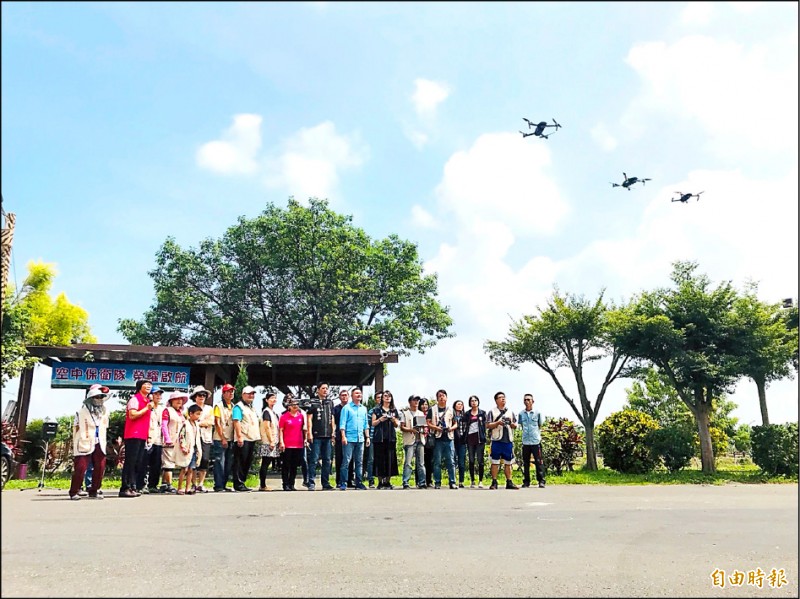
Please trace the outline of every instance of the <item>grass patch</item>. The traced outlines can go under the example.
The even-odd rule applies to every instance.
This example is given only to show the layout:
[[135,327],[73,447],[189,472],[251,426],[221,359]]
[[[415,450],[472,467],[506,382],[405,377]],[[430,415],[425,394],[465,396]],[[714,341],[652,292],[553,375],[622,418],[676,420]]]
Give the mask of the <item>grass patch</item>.
[[[547,485],[601,485],[706,484],[721,485],[729,483],[754,484],[798,484],[798,477],[771,476],[762,474],[760,468],[750,461],[723,456],[717,460],[717,472],[711,476],[702,473],[699,460],[694,459],[689,467],[676,473],[660,471],[644,474],[624,474],[605,468],[599,459],[600,468],[596,471],[585,470],[585,463],[578,464],[573,472],[566,472],[559,476],[552,473],[547,474]],[[71,473],[61,472],[45,478],[45,486],[53,488],[68,490],[71,482]],[[10,480],[4,490],[37,488],[40,478],[33,473],[25,480]],[[119,471],[112,471],[105,476],[102,489],[119,489],[121,480]],[[279,475],[269,473],[266,483],[273,489],[281,489],[281,480]],[[258,488],[260,483],[257,475],[251,474],[247,481],[247,487]],[[515,468],[513,472],[513,481],[520,486],[522,480],[522,471]],[[402,476],[397,476],[392,478],[392,484],[396,487],[402,487]],[[209,472],[204,485],[210,489],[213,485],[213,477]],[[497,479],[502,487],[506,482],[502,470]],[[302,480],[298,470],[297,489],[305,489],[300,484]],[[491,481],[488,472],[483,482],[486,487]],[[535,470],[532,466],[531,471],[532,483],[535,484]],[[443,473],[443,487],[447,487],[447,475]],[[173,485],[177,485],[177,475],[173,475]]]

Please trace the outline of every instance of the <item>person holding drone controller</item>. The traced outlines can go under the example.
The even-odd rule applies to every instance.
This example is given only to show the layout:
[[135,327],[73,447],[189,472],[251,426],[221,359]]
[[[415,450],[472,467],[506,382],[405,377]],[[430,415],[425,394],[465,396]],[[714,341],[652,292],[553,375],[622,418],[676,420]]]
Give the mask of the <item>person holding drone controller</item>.
[[93,463],[93,472],[91,485],[87,490],[89,497],[95,499],[103,499],[101,488],[106,464],[106,451],[107,431],[109,424],[108,410],[104,404],[109,395],[109,388],[95,383],[89,388],[82,406],[75,416],[73,435],[73,472],[69,494],[70,500],[77,500],[81,499],[79,492],[89,463]]

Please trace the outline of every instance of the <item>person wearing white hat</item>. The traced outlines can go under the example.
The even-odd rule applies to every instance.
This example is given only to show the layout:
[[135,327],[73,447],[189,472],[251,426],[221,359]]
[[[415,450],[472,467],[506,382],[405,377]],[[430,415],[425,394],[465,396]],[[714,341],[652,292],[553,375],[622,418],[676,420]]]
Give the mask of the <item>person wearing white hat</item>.
[[80,499],[79,491],[89,463],[93,464],[92,485],[87,489],[89,498],[102,499],[101,489],[106,463],[106,451],[107,431],[109,424],[108,410],[104,404],[109,395],[109,388],[99,385],[92,385],[88,390],[82,406],[76,414],[73,433],[73,472],[69,494],[70,499],[75,500]]
[[172,486],[173,470],[179,467],[182,460],[178,440],[179,432],[185,421],[182,411],[183,406],[188,400],[188,394],[183,391],[173,391],[167,401],[167,406],[163,413],[161,422],[163,443],[162,456],[162,480],[161,493],[174,493],[178,490]]

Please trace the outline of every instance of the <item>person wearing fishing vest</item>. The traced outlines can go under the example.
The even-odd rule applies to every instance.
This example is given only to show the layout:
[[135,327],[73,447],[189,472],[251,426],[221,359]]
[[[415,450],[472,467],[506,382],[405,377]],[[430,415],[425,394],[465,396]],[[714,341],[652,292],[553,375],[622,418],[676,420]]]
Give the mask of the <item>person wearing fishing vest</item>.
[[504,470],[506,481],[506,489],[520,489],[512,482],[512,467],[514,463],[513,444],[513,430],[517,428],[517,420],[514,412],[506,408],[506,397],[504,392],[498,391],[494,396],[496,406],[487,413],[487,430],[491,432],[491,446],[490,450],[492,482],[489,489],[495,490],[498,488],[497,477],[500,461],[504,460]]
[[259,417],[253,406],[255,395],[255,389],[248,385],[242,389],[242,400],[233,407],[232,414],[234,433],[234,450],[233,483],[234,491],[241,492],[248,492],[253,490],[245,485],[254,457],[255,443],[260,440],[260,428]]
[[440,489],[442,480],[441,461],[444,458],[448,474],[450,489],[458,489],[455,472],[453,439],[456,426],[453,420],[453,409],[447,406],[447,392],[443,389],[436,391],[436,403],[430,409],[427,415],[427,423],[429,431],[433,431],[434,436],[433,461],[433,480],[435,489]]
[[519,424],[522,430],[523,488],[528,488],[530,484],[530,461],[533,456],[535,463],[536,476],[539,488],[545,488],[545,476],[541,444],[541,428],[543,421],[541,413],[533,409],[534,400],[532,394],[528,393],[523,396],[525,409],[519,415]]
[[235,386],[227,383],[222,386],[222,403],[214,406],[214,427],[212,441],[212,454],[214,485],[214,492],[233,491],[227,484],[231,478],[233,462],[234,432],[232,415]]
[[160,489],[162,493],[176,493],[177,489],[172,485],[174,469],[178,468],[181,461],[179,442],[180,432],[185,420],[183,413],[183,406],[188,400],[188,394],[184,391],[173,391],[167,401],[167,407],[163,410],[161,423],[163,444],[162,455],[162,485]]
[[88,497],[95,499],[103,499],[101,489],[106,463],[106,453],[107,431],[109,424],[108,410],[104,404],[109,395],[109,388],[98,384],[90,386],[82,406],[75,416],[73,435],[73,472],[69,494],[71,500],[80,500],[79,492],[89,463],[93,463],[93,472],[91,485],[87,489]]

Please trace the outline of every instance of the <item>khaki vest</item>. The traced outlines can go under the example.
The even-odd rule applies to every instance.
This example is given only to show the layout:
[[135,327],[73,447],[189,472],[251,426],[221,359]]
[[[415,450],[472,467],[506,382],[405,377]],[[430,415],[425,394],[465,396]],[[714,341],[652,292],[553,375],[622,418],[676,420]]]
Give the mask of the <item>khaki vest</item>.
[[163,412],[166,408],[165,406],[159,405],[150,413],[150,422],[147,443],[150,445],[163,445],[163,437],[161,425],[162,423]]
[[[230,408],[225,406],[224,401],[218,405],[221,414],[220,421],[220,425],[223,431],[226,441],[232,441],[234,437],[232,414],[233,403]],[[222,441],[218,434],[215,425],[213,432],[213,440]]]
[[95,428],[98,427],[99,444],[102,451],[106,454],[107,435],[107,431],[109,424],[109,420],[107,408],[103,405],[100,415],[93,416],[85,405],[77,412],[73,437],[73,455],[77,456],[82,455],[89,455],[93,453],[95,448]]
[[243,401],[239,403],[243,415],[241,423],[242,438],[246,441],[260,441],[260,424],[258,415],[252,406],[249,406]]
[[[445,407],[445,412],[444,416],[446,428],[452,427],[453,423],[453,410],[449,407]],[[436,426],[439,426],[440,409],[437,403],[433,405],[433,416],[429,421]],[[453,431],[447,431],[447,438],[452,440],[454,435]],[[443,438],[444,433],[436,431],[435,434],[436,438]]]

